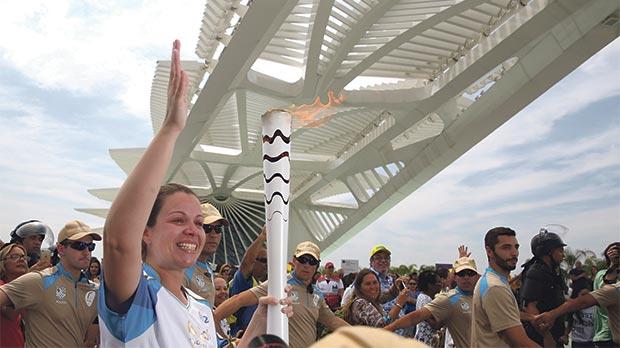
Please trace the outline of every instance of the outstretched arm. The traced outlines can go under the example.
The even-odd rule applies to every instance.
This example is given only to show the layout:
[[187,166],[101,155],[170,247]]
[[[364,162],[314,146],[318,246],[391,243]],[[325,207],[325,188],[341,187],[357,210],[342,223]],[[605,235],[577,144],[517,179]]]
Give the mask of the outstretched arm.
[[246,290],[226,300],[217,307],[214,311],[213,315],[216,322],[228,317],[236,312],[241,308],[258,304],[259,300],[250,290]]
[[384,327],[386,330],[393,331],[403,328],[411,327],[419,323],[428,319],[433,318],[431,313],[428,309],[424,308],[411,312],[390,324]]
[[141,242],[151,208],[154,202],[170,162],[176,139],[185,125],[188,107],[186,97],[188,86],[188,79],[180,64],[180,42],[176,39],[173,44],[166,115],[162,126],[151,142],[140,160],[122,186],[112,204],[105,223],[103,238],[104,250],[103,267],[105,271],[106,301],[110,309],[123,314],[128,308],[126,303],[136,290],[140,278],[141,266]]
[[577,311],[586,308],[590,307],[598,303],[596,299],[589,293],[572,300],[565,302],[560,306],[548,312],[546,312],[536,316],[535,320],[536,324],[543,328],[548,328],[552,326],[556,318],[564,314]]

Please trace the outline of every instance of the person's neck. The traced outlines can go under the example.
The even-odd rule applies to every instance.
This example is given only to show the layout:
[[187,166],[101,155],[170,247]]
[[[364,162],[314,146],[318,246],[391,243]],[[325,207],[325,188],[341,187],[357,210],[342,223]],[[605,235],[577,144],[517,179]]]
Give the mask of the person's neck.
[[504,277],[508,278],[510,274],[510,271],[505,269],[494,263],[493,262],[490,266],[494,271],[500,274],[506,276]]
[[433,298],[435,294],[436,293],[434,293],[430,291],[424,291],[423,289],[422,293],[423,293],[431,298]]
[[6,283],[8,283],[16,279],[23,274],[5,274],[5,276],[2,280]]
[[157,272],[161,284],[184,304],[187,304],[187,298],[184,292],[182,291],[181,286],[183,282],[184,274],[182,270],[165,270],[161,268],[153,263],[150,263],[147,258],[147,262],[151,268],[153,268]]
[[81,271],[82,270],[74,268],[67,264],[61,259],[61,261],[60,262],[65,271],[66,272],[70,274],[75,281],[79,280],[80,279]]
[[197,260],[198,261],[202,263],[207,263],[207,258],[214,256],[211,254],[200,254]]
[[301,282],[304,286],[308,286],[312,281],[312,278],[311,278],[307,280],[302,279],[298,277],[297,273],[295,271],[295,275],[294,275],[297,280]]

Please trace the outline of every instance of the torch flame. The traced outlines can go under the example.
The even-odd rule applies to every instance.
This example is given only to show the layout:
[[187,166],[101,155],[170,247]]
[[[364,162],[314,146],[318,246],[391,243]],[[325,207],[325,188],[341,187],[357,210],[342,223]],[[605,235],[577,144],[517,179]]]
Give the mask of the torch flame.
[[285,110],[292,115],[299,127],[304,127],[311,128],[318,127],[327,122],[336,111],[334,108],[339,105],[345,100],[345,96],[342,94],[338,97],[334,97],[334,92],[330,90],[328,93],[328,100],[327,104],[323,104],[318,96],[312,104],[304,104],[299,106],[293,105]]

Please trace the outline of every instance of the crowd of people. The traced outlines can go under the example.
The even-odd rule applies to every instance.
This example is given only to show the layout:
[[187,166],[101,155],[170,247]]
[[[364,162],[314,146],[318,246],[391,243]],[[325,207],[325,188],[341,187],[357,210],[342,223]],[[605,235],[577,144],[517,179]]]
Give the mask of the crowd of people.
[[[245,252],[240,265],[213,265],[208,262],[218,250],[223,232],[230,222],[211,204],[202,202],[190,188],[175,183],[160,186],[171,158],[175,143],[186,122],[188,78],[179,61],[180,42],[174,41],[166,118],[157,134],[117,194],[105,222],[103,236],[79,220],[70,221],[59,231],[53,255],[41,250],[41,242],[52,230],[41,221],[31,220],[19,224],[11,234],[11,240],[0,248],[0,347],[122,347],[126,346],[237,347],[561,347],[570,342],[573,347],[609,347],[620,346],[620,242],[612,242],[603,252],[607,267],[589,276],[578,262],[565,279],[560,270],[566,245],[558,235],[542,229],[530,242],[532,257],[523,264],[523,272],[514,278],[509,274],[517,268],[520,250],[516,232],[508,227],[495,227],[486,232],[483,240],[489,268],[479,269],[465,246],[456,247],[455,260],[450,268],[428,269],[400,276],[390,272],[392,251],[381,243],[370,250],[367,268],[345,275],[331,262],[325,263],[321,273],[321,249],[310,240],[298,244],[291,258],[285,298],[279,299],[267,295],[267,228],[263,228]],[[265,334],[267,306],[278,306],[288,318],[288,341]],[[91,256],[99,242],[103,243],[103,260]]]

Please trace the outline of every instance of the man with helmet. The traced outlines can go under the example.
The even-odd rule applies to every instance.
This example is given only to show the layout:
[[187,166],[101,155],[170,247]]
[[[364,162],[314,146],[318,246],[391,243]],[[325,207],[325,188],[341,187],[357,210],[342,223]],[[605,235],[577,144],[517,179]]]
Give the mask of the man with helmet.
[[40,260],[41,252],[41,245],[45,238],[48,237],[53,240],[53,233],[50,227],[37,220],[28,220],[17,225],[15,229],[11,233],[11,243],[17,243],[22,245],[26,250],[28,258],[28,265],[31,271],[39,271],[52,266],[49,260]]
[[[539,233],[532,238],[531,243],[532,259],[523,265],[524,269],[522,277],[523,284],[520,293],[521,306],[525,312],[534,315],[549,311],[562,305],[565,301],[564,293],[566,289],[566,285],[561,275],[559,266],[564,258],[564,249],[566,245],[558,235],[545,229],[541,229]],[[563,320],[557,320],[552,327],[537,328],[529,323],[524,324],[526,332],[531,339],[541,345],[545,343],[561,347],[566,342],[562,342],[565,329]]]

